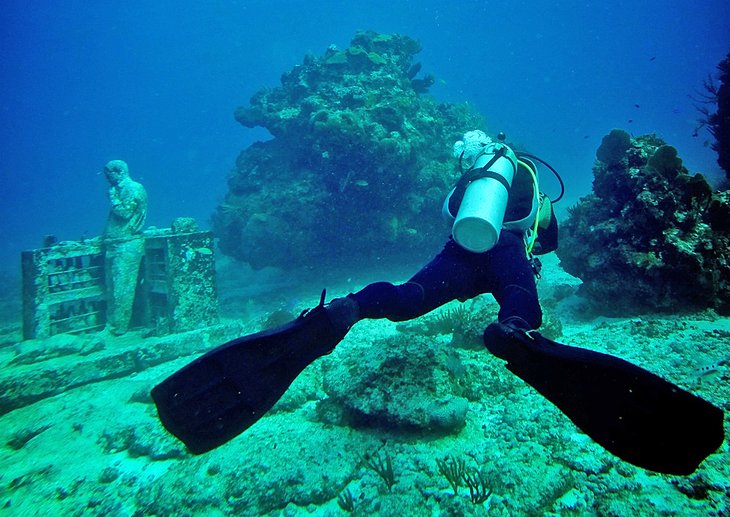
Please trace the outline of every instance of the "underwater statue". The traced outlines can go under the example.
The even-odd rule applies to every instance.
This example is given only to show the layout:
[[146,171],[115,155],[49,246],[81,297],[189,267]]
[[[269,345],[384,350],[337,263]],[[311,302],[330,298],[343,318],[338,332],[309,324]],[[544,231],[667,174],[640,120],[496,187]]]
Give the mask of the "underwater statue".
[[106,330],[116,335],[125,333],[130,326],[141,261],[144,254],[144,239],[141,234],[147,213],[147,195],[143,185],[131,179],[127,163],[121,160],[112,160],[105,165],[103,172],[110,185],[108,193],[110,204],[110,211],[103,237],[105,247],[107,298],[107,323]]
[[146,219],[147,211],[147,195],[143,185],[131,179],[127,163],[121,160],[112,160],[106,164],[103,171],[110,185],[108,193],[110,204],[110,212],[104,234],[106,239],[127,238],[139,234]]

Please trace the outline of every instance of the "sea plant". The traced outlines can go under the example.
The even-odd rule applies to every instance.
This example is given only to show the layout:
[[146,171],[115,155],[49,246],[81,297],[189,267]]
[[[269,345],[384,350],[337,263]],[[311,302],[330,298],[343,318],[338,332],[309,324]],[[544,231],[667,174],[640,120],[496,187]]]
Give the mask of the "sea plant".
[[440,312],[432,321],[430,327],[433,332],[439,334],[446,334],[465,329],[471,320],[472,314],[462,303],[456,306]]
[[395,482],[391,456],[386,452],[381,456],[380,452],[376,452],[375,454],[369,455],[365,454],[362,458],[364,465],[369,469],[376,473],[383,481],[390,492]]
[[350,513],[354,512],[355,506],[354,499],[351,492],[348,488],[338,495],[338,504],[343,511]]
[[727,180],[730,180],[730,51],[725,58],[717,66],[719,73],[719,84],[716,84],[711,74],[704,83],[704,92],[693,98],[696,103],[695,107],[702,115],[693,134],[694,138],[699,136],[699,130],[704,126],[715,139],[711,146],[718,154],[717,162],[725,172]]
[[471,502],[475,504],[482,504],[488,500],[492,493],[492,489],[487,486],[486,477],[480,469],[476,468],[473,468],[464,472],[463,479],[464,483],[469,489]]
[[399,325],[398,330],[416,332],[423,335],[430,336],[457,333],[463,333],[473,325],[476,321],[479,313],[473,310],[473,302],[468,309],[466,304],[453,305],[442,309],[415,322],[407,322]]
[[465,473],[466,473],[465,460],[456,458],[452,454],[442,460],[436,459],[439,471],[447,480],[453,489],[455,497],[458,494],[458,489],[463,482]]

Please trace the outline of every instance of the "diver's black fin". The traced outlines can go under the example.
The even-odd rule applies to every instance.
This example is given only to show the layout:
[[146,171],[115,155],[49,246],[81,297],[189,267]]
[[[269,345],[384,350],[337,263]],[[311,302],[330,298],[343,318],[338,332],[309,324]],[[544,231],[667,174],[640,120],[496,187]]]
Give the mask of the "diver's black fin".
[[152,389],[151,395],[157,407],[159,418],[168,431],[185,443],[192,453],[201,454],[221,445],[238,435],[259,420],[280,398],[298,375],[317,358],[330,353],[350,329],[332,323],[323,303],[324,293],[318,306],[289,323],[274,329],[239,338],[217,347],[181,369]]
[[719,448],[724,439],[724,417],[721,409],[649,372],[624,360],[590,350],[563,345],[550,340],[533,331],[526,333],[508,325],[493,323],[485,331],[485,344],[493,354],[507,361],[507,368],[529,384],[554,404],[591,438],[621,459],[645,469],[668,474],[687,475],[693,472],[705,458]]

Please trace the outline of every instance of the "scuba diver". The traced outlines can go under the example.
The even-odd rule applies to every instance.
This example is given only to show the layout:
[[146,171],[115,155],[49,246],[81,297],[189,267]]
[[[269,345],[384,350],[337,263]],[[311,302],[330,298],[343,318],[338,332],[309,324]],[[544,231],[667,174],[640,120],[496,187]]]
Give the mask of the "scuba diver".
[[535,164],[526,157],[516,155],[504,142],[504,134],[500,133],[496,143],[481,130],[468,132],[454,144],[454,155],[458,160],[463,175],[444,201],[443,214],[452,225],[452,235],[441,252],[406,283],[397,286],[386,282],[376,282],[347,297],[333,300],[326,308],[337,325],[348,327],[363,318],[385,318],[395,321],[410,320],[425,314],[455,299],[462,301],[490,292],[499,304],[498,322],[526,330],[537,329],[543,320],[534,279],[540,268],[539,261],[535,256],[557,249],[557,225],[550,200],[540,193]]
[[463,174],[444,202],[443,212],[452,225],[451,236],[440,253],[404,284],[377,282],[326,304],[324,291],[319,304],[284,326],[233,340],[201,356],[153,388],[152,393],[162,424],[195,454],[204,453],[227,442],[255,423],[275,404],[299,374],[316,359],[331,352],[358,321],[369,318],[387,318],[396,322],[416,318],[454,299],[462,301],[490,292],[499,304],[498,318],[484,332],[485,347],[505,362],[508,369],[553,403],[585,433],[613,454],[633,464],[657,472],[688,475],[724,442],[723,411],[706,401],[633,364],[610,355],[553,342],[536,331],[543,321],[534,278],[541,272],[537,255],[557,249],[558,228],[551,200],[540,192],[537,168],[531,157],[556,171],[537,156],[512,151],[501,132],[496,143],[480,130],[473,130],[453,145]]

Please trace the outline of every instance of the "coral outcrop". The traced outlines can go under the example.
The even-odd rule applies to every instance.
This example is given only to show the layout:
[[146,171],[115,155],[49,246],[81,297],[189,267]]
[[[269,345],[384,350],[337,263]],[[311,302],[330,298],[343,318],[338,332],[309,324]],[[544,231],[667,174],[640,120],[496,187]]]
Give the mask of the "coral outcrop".
[[322,56],[306,56],[302,64],[283,74],[280,87],[260,89],[250,100],[250,106],[237,108],[234,118],[246,127],[264,126],[274,139],[257,143],[242,151],[228,182],[229,191],[212,218],[222,251],[255,267],[272,266],[286,267],[385,258],[422,248],[431,252],[444,231],[440,216],[440,204],[456,177],[449,155],[451,144],[466,130],[481,126],[481,120],[468,106],[439,103],[426,93],[434,81],[433,76],[418,77],[422,65],[412,62],[421,45],[407,36],[358,31],[347,50],[330,46]]
[[719,80],[720,84],[718,88],[710,87],[708,89],[717,105],[717,111],[712,114],[707,113],[708,117],[706,122],[715,139],[712,147],[718,154],[718,163],[725,172],[728,180],[730,180],[730,52],[727,57],[717,65],[720,75]]
[[654,135],[641,136],[626,142],[627,133],[614,129],[604,140],[597,154],[599,159],[594,166],[593,192],[571,208],[569,218],[564,222],[561,246],[557,252],[565,271],[583,280],[581,291],[600,313],[611,314],[713,308],[724,314],[730,313],[730,192],[715,192],[701,174],[691,175],[683,165],[676,150]]
[[631,139],[630,134],[623,130],[618,128],[612,130],[609,134],[603,137],[601,145],[596,152],[596,156],[598,160],[606,164],[611,165],[619,163],[624,158],[625,152],[631,147]]
[[465,426],[468,403],[460,383],[465,381],[465,370],[458,356],[446,342],[426,338],[410,332],[405,340],[402,336],[395,336],[377,346],[368,346],[366,354],[362,348],[352,348],[341,351],[337,362],[333,362],[325,371],[323,387],[329,397],[319,405],[320,417],[325,421],[339,424],[382,428],[395,431],[456,434]]

